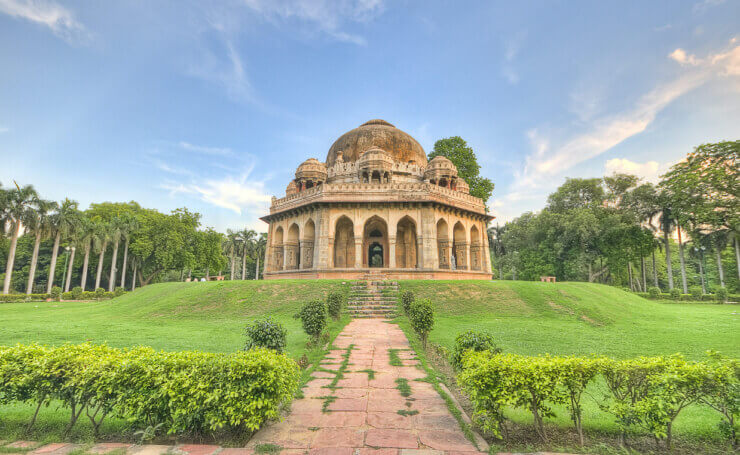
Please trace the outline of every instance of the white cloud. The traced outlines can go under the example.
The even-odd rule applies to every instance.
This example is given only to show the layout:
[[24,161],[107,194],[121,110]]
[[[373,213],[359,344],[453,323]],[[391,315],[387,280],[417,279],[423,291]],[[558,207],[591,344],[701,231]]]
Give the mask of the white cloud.
[[8,132],[11,130],[7,127],[0,127],[0,134],[3,134]]
[[228,148],[212,147],[195,145],[185,141],[178,142],[178,146],[183,149],[188,151],[210,155],[229,156],[233,155],[232,149]]
[[247,172],[237,177],[229,176],[219,179],[211,179],[200,182],[162,184],[162,188],[166,189],[173,195],[180,193],[196,195],[202,200],[210,204],[230,210],[240,215],[245,211],[251,213],[265,213],[269,207],[271,196],[265,191],[263,182],[250,180],[250,173]]
[[350,22],[360,23],[370,21],[384,12],[384,0],[243,0],[243,4],[267,19],[273,21],[284,21],[293,19],[316,26],[322,33],[336,40],[361,45],[367,44],[365,38],[341,30],[345,23]]
[[47,27],[52,30],[55,34],[69,41],[85,40],[90,36],[84,26],[76,20],[71,12],[62,6],[50,0],[0,0],[0,12],[16,18],[24,19]]
[[604,174],[609,175],[616,173],[622,173],[635,175],[648,182],[656,183],[660,180],[660,176],[668,171],[671,165],[670,163],[665,163],[661,164],[656,161],[649,161],[642,163],[637,162],[624,158],[615,158],[609,160],[605,163]]

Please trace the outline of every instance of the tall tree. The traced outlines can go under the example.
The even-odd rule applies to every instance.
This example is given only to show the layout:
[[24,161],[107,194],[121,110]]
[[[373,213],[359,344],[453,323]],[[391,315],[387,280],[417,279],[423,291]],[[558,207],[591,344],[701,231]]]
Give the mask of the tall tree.
[[227,229],[227,232],[223,246],[225,250],[229,255],[230,261],[230,280],[234,281],[235,273],[235,261],[236,253],[239,247],[239,242],[238,233],[230,229]]
[[111,238],[111,242],[113,243],[113,251],[112,256],[108,290],[109,292],[113,292],[115,287],[117,266],[117,259],[120,242],[122,235],[122,230],[125,229],[125,221],[119,216],[114,216],[109,225],[109,230]]
[[82,213],[76,219],[74,225],[68,234],[69,259],[66,274],[66,278],[64,281],[64,292],[69,292],[70,286],[71,285],[73,266],[77,248],[83,236],[84,223]]
[[17,244],[21,229],[24,222],[33,218],[34,214],[34,206],[38,199],[38,195],[32,185],[27,185],[22,188],[16,184],[16,188],[5,191],[2,196],[3,200],[3,209],[0,213],[0,224],[8,226],[11,240],[6,265],[6,270],[3,288],[3,294],[8,294],[10,290],[10,284],[14,266]]
[[97,225],[88,217],[86,216],[81,218],[80,229],[80,244],[84,245],[84,253],[83,264],[81,274],[80,285],[83,291],[85,291],[88,274],[89,258],[90,254],[97,231]]
[[[266,249],[267,243],[267,233],[260,233],[255,242],[256,257],[255,280],[259,280],[260,264],[260,259],[264,257]],[[261,262],[264,263],[264,261]]]
[[81,215],[79,211],[77,202],[66,198],[59,206],[57,211],[52,216],[52,228],[54,239],[54,243],[52,251],[52,256],[49,271],[49,277],[47,283],[47,293],[50,293],[53,287],[59,248],[61,240],[72,232],[79,224],[79,220]]
[[485,204],[491,196],[495,185],[490,181],[492,180],[480,176],[480,166],[473,150],[460,136],[454,136],[436,141],[433,150],[428,156],[429,160],[437,156],[442,156],[448,158],[457,168],[459,177],[463,178],[468,184],[470,188],[470,194],[482,199]]
[[110,226],[106,223],[98,220],[96,223],[94,241],[95,250],[99,253],[96,275],[95,285],[94,289],[97,290],[100,286],[105,254],[109,242],[112,236]]
[[246,279],[246,263],[248,255],[255,255],[255,260],[259,263],[257,256],[256,247],[256,237],[257,235],[255,231],[250,229],[245,229],[239,232],[242,246],[242,268],[241,279],[244,280]]
[[25,293],[30,294],[33,292],[33,288],[38,261],[39,251],[41,241],[49,236],[51,232],[51,215],[58,207],[57,202],[39,199],[36,203],[35,213],[27,227],[35,236],[33,249],[31,257],[31,262],[29,268],[29,275]]
[[123,263],[121,273],[121,282],[120,286],[125,289],[125,282],[126,276],[128,255],[131,236],[133,232],[135,232],[138,227],[138,223],[135,217],[127,214],[124,218],[124,226],[122,230],[122,235],[125,240]]

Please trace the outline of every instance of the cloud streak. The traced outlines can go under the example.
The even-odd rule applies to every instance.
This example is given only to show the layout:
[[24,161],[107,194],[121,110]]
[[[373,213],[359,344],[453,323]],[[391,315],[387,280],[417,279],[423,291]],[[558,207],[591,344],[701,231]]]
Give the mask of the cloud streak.
[[22,19],[47,27],[56,35],[68,41],[77,41],[89,39],[89,34],[85,27],[75,19],[74,15],[67,9],[60,5],[54,2],[46,0],[0,0],[0,12],[15,18]]

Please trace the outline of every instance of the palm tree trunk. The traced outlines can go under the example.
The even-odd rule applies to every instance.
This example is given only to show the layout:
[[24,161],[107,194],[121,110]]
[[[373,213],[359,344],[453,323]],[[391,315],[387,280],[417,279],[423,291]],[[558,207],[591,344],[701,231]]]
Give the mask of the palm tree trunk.
[[245,251],[242,256],[242,261],[241,276],[241,280],[245,280],[246,278],[246,260],[247,258],[246,251]]
[[127,237],[125,244],[124,254],[122,267],[121,274],[121,281],[120,285],[124,290],[125,288],[125,280],[126,274],[127,260],[129,245],[129,240]]
[[652,268],[654,283],[655,287],[659,287],[659,285],[657,273],[656,259],[655,254],[655,250],[653,247],[652,256]]
[[61,236],[61,232],[57,232],[53,246],[52,255],[49,272],[49,276],[47,284],[47,294],[51,293],[52,288],[54,279],[59,246]]
[[91,240],[88,240],[85,246],[85,255],[83,261],[83,266],[81,280],[81,285],[82,291],[85,291],[88,269]]
[[739,241],[737,236],[734,240],[735,249],[736,263],[738,275],[738,279],[740,279],[740,239]]
[[132,286],[132,291],[135,290],[136,286],[136,278],[137,268],[137,264],[135,261],[133,269]]
[[628,270],[629,286],[631,291],[634,292],[635,290],[634,284],[633,281],[633,276],[632,271],[631,262],[628,262]]
[[231,255],[230,260],[231,258],[230,271],[230,280],[234,281],[234,277],[235,257],[233,247],[231,250]]
[[725,287],[724,276],[724,271],[721,256],[721,251],[720,246],[718,241],[715,241],[716,248],[715,246],[716,257],[718,268],[718,273],[721,287]]
[[256,257],[255,279],[256,280],[260,279],[259,278],[259,270],[260,258],[260,254],[258,250]]
[[666,256],[666,262],[669,290],[674,288],[673,271],[672,269],[671,256],[669,237],[669,233],[666,231],[664,231],[664,240]]
[[67,273],[66,282],[65,280],[64,292],[69,292],[70,285],[72,274],[74,260],[76,251],[76,247],[72,247],[71,252],[69,258],[69,263]]
[[41,234],[40,230],[36,232],[34,247],[32,255],[26,292],[26,294],[31,294],[33,291],[33,287],[38,260],[38,256],[41,238]]
[[206,270],[206,279],[208,280],[210,278],[209,271],[209,267],[207,267]]
[[109,285],[109,292],[113,292],[115,285],[116,277],[115,279],[116,273],[116,267],[117,257],[119,246],[119,240],[116,240],[114,247],[111,266]]
[[100,283],[102,272],[104,257],[107,246],[107,241],[104,241],[99,255],[99,259],[97,267],[96,279],[95,286],[94,290],[96,290],[100,287]]
[[6,270],[3,288],[3,294],[9,294],[11,280],[16,252],[17,242],[19,236],[20,230],[20,222],[16,221],[11,240],[6,266]]
[[643,284],[643,288],[646,293],[647,290],[647,286],[646,269],[645,260],[644,256],[641,256],[641,268]]
[[684,294],[688,294],[687,282],[686,277],[686,272],[684,256],[684,247],[681,236],[681,229],[679,225],[677,225],[677,229],[679,246],[679,251],[681,271],[682,285]]

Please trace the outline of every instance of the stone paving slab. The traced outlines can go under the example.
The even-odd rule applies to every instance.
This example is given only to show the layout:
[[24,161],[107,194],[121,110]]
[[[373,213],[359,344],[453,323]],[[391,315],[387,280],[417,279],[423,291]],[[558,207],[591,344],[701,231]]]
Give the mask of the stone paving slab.
[[114,451],[121,450],[128,451],[129,448],[133,446],[133,444],[119,443],[99,443],[92,447],[86,451],[93,454],[103,455]]
[[4,446],[5,448],[16,449],[33,449],[39,446],[40,444],[39,442],[33,441],[20,440],[11,443]]

